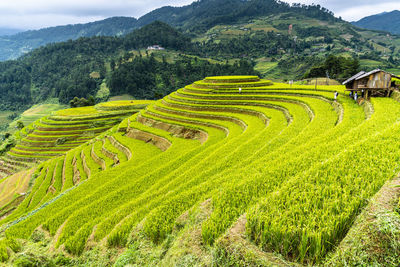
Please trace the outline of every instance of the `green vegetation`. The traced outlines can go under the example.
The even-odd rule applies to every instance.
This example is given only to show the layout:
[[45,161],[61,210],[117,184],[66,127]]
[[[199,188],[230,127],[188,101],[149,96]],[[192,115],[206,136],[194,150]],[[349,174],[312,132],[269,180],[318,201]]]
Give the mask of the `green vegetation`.
[[[135,22],[130,33],[116,37],[99,36],[51,44],[37,49],[14,61],[0,62],[0,110],[21,111],[32,105],[51,99],[59,99],[63,104],[67,104],[76,97],[79,99],[93,97],[97,103],[114,96],[129,94],[135,99],[158,99],[184,86],[209,75],[230,75],[239,74],[260,75],[278,81],[302,79],[307,72],[309,77],[326,77],[326,73],[333,78],[345,78],[357,68],[357,60],[363,69],[368,70],[379,67],[394,72],[399,72],[400,49],[400,39],[396,36],[389,36],[384,32],[363,30],[333,16],[332,12],[318,5],[291,5],[273,0],[253,1],[227,0],[209,1],[203,0],[178,8],[161,8],[144,16]],[[145,49],[157,43],[166,50],[154,51]],[[108,20],[110,27],[114,29],[117,21],[124,21],[121,17]],[[126,24],[121,22],[121,33],[126,33]],[[326,59],[333,59],[332,54],[338,59],[326,63]],[[81,27],[97,28],[96,24]],[[346,70],[345,66],[350,66],[350,71]]]
[[176,89],[207,75],[242,73],[257,74],[249,63],[238,60],[236,64],[219,64],[211,63],[207,60],[201,60],[196,57],[180,55],[178,59],[171,63],[161,60],[157,60],[151,55],[143,57],[141,55],[131,59],[132,55],[129,51],[158,43],[169,49],[181,51],[191,51],[191,40],[175,29],[163,23],[155,22],[123,37],[116,38],[108,37],[96,37],[48,45],[32,52],[16,61],[9,61],[0,63],[0,91],[5,93],[0,97],[0,110],[20,110],[34,103],[38,103],[53,98],[57,98],[64,104],[70,103],[72,107],[90,105],[94,102],[93,96],[97,96],[97,101],[103,101],[112,96],[128,93],[138,99],[158,99]]
[[244,73],[251,74],[258,74],[253,70],[253,66],[246,61],[242,60],[233,64],[211,64],[209,61],[191,57],[184,56],[172,63],[167,63],[164,57],[160,63],[155,57],[153,53],[149,57],[135,56],[131,61],[121,65],[113,73],[108,82],[108,86],[112,95],[129,94],[138,97],[148,99],[157,99],[176,90],[176,89],[184,86],[207,75],[236,74]]
[[[391,98],[374,98],[359,105],[349,98],[340,84],[326,76],[340,81],[362,69],[385,68],[397,74],[400,61],[400,39],[382,32],[357,29],[320,6],[290,5],[278,1],[202,0],[180,8],[168,7],[154,11],[135,22],[136,31],[117,37],[100,36],[47,45],[31,52],[17,60],[0,62],[0,110],[4,110],[2,118],[18,131],[5,134],[0,152],[0,260],[9,265],[65,265],[122,266],[129,264],[145,266],[277,265],[398,265],[399,201],[396,179],[400,157],[399,91],[394,91]],[[36,106],[20,115],[20,111],[36,103],[58,103],[58,100],[75,108],[61,110],[60,104]],[[159,44],[166,50],[145,50],[147,46]],[[278,81],[304,79],[289,84]],[[391,191],[380,199],[380,192]]]
[[288,3],[271,0],[251,2],[236,0],[204,1],[204,0],[179,8],[166,7],[151,12],[145,15],[138,20],[138,25],[143,26],[155,20],[159,20],[167,23],[171,25],[181,27],[190,32],[204,32],[217,25],[222,25],[239,23],[251,17],[256,18],[262,16],[291,12],[298,14],[306,15],[312,18],[333,22],[340,21],[334,17],[332,12],[319,5],[310,5],[310,6],[298,4],[290,6]]
[[101,35],[104,36],[118,36],[126,34],[133,30],[136,26],[137,21],[135,18],[127,17],[115,17],[91,23],[71,25],[52,27],[39,30],[27,31],[14,35],[0,38],[0,60],[2,61],[11,59],[15,59],[22,55],[28,51],[50,43],[61,42],[69,40],[74,40],[83,37],[88,37]]
[[[75,156],[71,154],[70,150],[90,140],[121,122],[125,118],[137,112],[152,101],[135,101],[135,103],[120,101],[116,103],[110,102],[104,103],[96,107],[92,106],[60,110],[56,111],[50,116],[41,118],[28,126],[24,127],[22,122],[18,120],[21,129],[13,135],[8,135],[0,148],[1,154],[5,157],[1,160],[0,175],[2,178],[6,177],[33,166],[35,162],[44,161],[57,156],[62,156],[67,153],[66,159],[71,165],[74,160],[74,166],[70,168],[68,164],[63,168],[61,164],[57,165],[57,173],[60,174],[60,170],[66,169],[66,177],[71,177],[71,181],[75,179],[70,185],[75,184],[77,179],[82,180],[86,178],[86,173],[83,173],[84,167],[80,154]],[[26,117],[32,113],[34,117],[40,114],[36,111],[43,109],[34,108],[24,113]],[[59,191],[61,187],[58,182],[53,181],[53,183],[58,185],[53,189]],[[51,169],[56,169],[53,165]]]
[[309,78],[322,77],[326,76],[335,79],[339,79],[344,80],[349,77],[351,77],[360,71],[360,64],[358,59],[347,58],[343,57],[338,57],[331,55],[326,58],[324,62],[320,65],[315,66],[310,69],[306,74],[305,72],[304,78]]
[[[397,114],[400,110],[400,104],[391,98],[374,98],[365,109],[344,94],[344,86],[283,84],[260,79],[256,76],[214,76],[191,84],[157,101],[125,101],[101,103],[94,107],[82,107],[59,112],[53,116],[34,124],[38,127],[56,127],[55,133],[68,135],[82,128],[87,121],[111,119],[105,110],[124,109],[147,105],[145,109],[127,117],[118,125],[58,157],[49,156],[49,160],[36,165],[30,192],[1,222],[5,233],[4,240],[28,240],[36,237],[38,229],[48,238],[41,253],[48,260],[60,254],[77,256],[70,259],[94,264],[104,256],[101,252],[127,246],[128,250],[119,257],[111,257],[102,265],[119,264],[161,265],[182,264],[254,264],[321,264],[340,261],[358,264],[346,256],[338,255],[337,247],[346,236],[360,212],[385,183],[394,177],[400,157]],[[360,263],[388,264],[395,262],[395,244],[385,252],[385,257]],[[9,263],[14,264],[33,241],[26,241],[19,251],[10,253]],[[38,149],[35,154],[48,155],[52,150]],[[44,133],[45,129],[36,128],[36,137]],[[338,101],[333,100],[335,90],[340,93]],[[92,252],[97,260],[85,258]],[[120,115],[122,111],[106,111]],[[15,153],[28,147],[22,145]]]
[[400,79],[394,78],[392,78],[392,82],[393,80],[397,86],[400,86]]
[[20,121],[26,126],[30,125],[32,123],[37,120],[50,115],[55,111],[62,109],[66,107],[65,105],[55,104],[38,104],[40,105],[35,105],[26,110],[20,115],[15,117],[13,122],[10,123],[8,131],[12,133],[14,130],[15,132],[16,121]]
[[95,100],[93,96],[89,96],[88,99],[82,98],[80,98],[80,99],[76,97],[70,101],[70,107],[72,108],[81,107],[90,106],[94,106],[95,104]]
[[146,107],[148,105],[154,102],[155,101],[149,100],[120,100],[118,101],[114,101],[101,103],[96,106],[96,109],[101,110],[111,111],[114,110],[131,110],[129,109],[135,110],[142,109]]

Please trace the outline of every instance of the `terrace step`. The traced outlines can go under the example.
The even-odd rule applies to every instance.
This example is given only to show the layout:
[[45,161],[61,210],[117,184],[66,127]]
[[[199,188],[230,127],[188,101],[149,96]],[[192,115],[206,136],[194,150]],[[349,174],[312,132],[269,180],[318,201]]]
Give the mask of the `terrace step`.
[[114,147],[119,150],[126,155],[126,156],[129,161],[132,157],[132,153],[129,148],[120,143],[114,136],[108,136],[108,138],[111,143]]
[[110,151],[106,148],[105,147],[106,141],[104,138],[102,141],[102,153],[108,157],[109,158],[113,160],[115,165],[117,165],[121,162],[120,161],[117,154],[114,153]]
[[16,170],[17,168],[17,166],[16,165],[10,164],[7,162],[1,159],[0,160],[0,167],[2,168],[6,168],[12,170]]
[[208,139],[208,135],[205,131],[194,129],[189,128],[181,125],[178,125],[161,121],[158,121],[154,119],[146,117],[141,115],[140,113],[137,117],[137,121],[142,124],[169,132],[175,136],[180,138],[189,139],[196,139],[203,143]]
[[[47,157],[42,158],[38,157],[34,158],[19,156],[20,155],[15,155],[11,153],[7,153],[7,157],[8,157],[13,160],[25,163],[37,163],[41,161],[41,160],[45,160],[49,158]],[[12,152],[11,150],[10,152]]]
[[10,175],[6,173],[1,170],[0,171],[0,179],[3,179],[9,176]]
[[19,150],[22,150],[30,152],[40,152],[44,151],[65,152],[71,149],[72,148],[67,147],[65,148],[51,147],[50,146],[48,150],[42,148],[36,147],[23,146],[17,145],[15,148]]
[[88,178],[90,178],[91,174],[91,171],[86,162],[86,157],[83,151],[83,149],[80,154],[82,160],[82,164],[85,172]]
[[14,166],[18,166],[22,168],[26,168],[30,167],[29,165],[23,162],[16,160],[13,159],[7,156],[9,155],[7,153],[2,159],[6,164]]
[[30,154],[28,150],[27,152],[16,150],[16,148],[14,148],[9,151],[12,152],[14,154],[25,156],[30,156],[40,158],[52,157],[56,157],[65,154],[63,153],[34,153],[34,151],[33,150]]
[[94,150],[95,145],[94,143],[91,147],[91,156],[96,163],[101,166],[102,170],[106,170],[107,166],[106,167],[106,163],[100,156],[96,154]]

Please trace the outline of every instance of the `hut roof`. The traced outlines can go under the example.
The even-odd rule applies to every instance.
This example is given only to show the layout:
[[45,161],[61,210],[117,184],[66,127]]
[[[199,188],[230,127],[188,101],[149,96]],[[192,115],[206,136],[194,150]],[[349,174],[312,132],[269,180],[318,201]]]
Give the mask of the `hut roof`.
[[383,70],[379,69],[375,69],[356,78],[355,80],[359,80],[369,76],[378,72],[384,72],[390,74],[392,77],[399,78],[399,77],[393,74]]
[[360,71],[360,72],[351,77],[342,83],[344,85],[352,81],[357,79],[359,77],[365,74],[367,72],[363,71]]

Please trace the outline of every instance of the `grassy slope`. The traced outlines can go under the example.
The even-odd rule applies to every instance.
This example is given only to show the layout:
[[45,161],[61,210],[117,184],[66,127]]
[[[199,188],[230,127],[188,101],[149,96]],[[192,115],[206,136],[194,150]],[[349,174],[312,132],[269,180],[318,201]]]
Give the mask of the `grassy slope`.
[[[103,131],[107,130],[127,116],[132,114],[151,101],[118,101],[116,102],[108,102],[98,106],[99,110],[93,107],[58,110],[60,105],[38,105],[24,112],[23,118],[30,119],[46,115],[53,109],[53,115],[36,121],[33,125],[30,134],[24,130],[18,132],[22,139],[18,143],[1,161],[2,174],[3,178],[0,182],[1,191],[0,204],[0,212],[1,216],[10,214],[24,199],[31,190],[36,193],[28,195],[29,206],[35,207],[39,203],[43,203],[56,196],[61,190],[65,190],[77,183],[86,179],[82,160],[77,149],[67,152],[83,142],[74,143],[80,138],[89,138],[88,132],[92,132],[92,136],[97,136],[92,131],[99,129]],[[52,154],[62,156],[48,166],[40,167],[38,171],[33,167],[38,164],[30,163],[20,163],[26,160],[35,159]],[[67,138],[66,142],[55,143],[48,141],[37,142],[28,138],[35,136],[48,138],[50,134],[59,138]],[[73,167],[64,164],[64,153],[73,157],[67,156],[70,164],[75,154],[76,163]],[[75,133],[79,136],[68,142],[68,134]],[[38,184],[34,188],[32,182],[36,179],[46,186]],[[98,119],[97,116],[112,115],[112,117]],[[42,175],[43,167],[46,172]],[[50,155],[43,159],[51,158]],[[14,157],[9,159],[10,155]]]
[[9,126],[7,131],[12,132],[16,131],[17,120],[18,121],[22,121],[26,127],[35,121],[43,117],[51,115],[53,112],[62,109],[66,108],[66,106],[65,105],[55,104],[39,104],[33,106],[29,109],[25,111],[15,120],[11,122],[8,122]]

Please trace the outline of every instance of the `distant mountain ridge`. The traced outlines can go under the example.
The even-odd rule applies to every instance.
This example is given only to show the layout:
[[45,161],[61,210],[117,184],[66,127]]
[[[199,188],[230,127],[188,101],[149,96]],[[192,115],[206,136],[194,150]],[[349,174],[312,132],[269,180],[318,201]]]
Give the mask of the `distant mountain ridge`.
[[11,28],[4,27],[0,27],[0,37],[3,36],[9,35],[13,35],[23,31],[23,30]]
[[53,43],[77,39],[81,37],[104,36],[120,36],[128,33],[136,28],[137,19],[129,17],[114,17],[103,20],[84,24],[80,24],[52,27],[37,30],[33,30],[21,32],[10,36],[0,36],[0,60],[16,59],[23,54],[41,46],[45,45],[49,43]]
[[204,32],[216,25],[236,23],[241,20],[245,20],[251,18],[285,12],[293,12],[328,21],[333,21],[337,20],[332,12],[318,5],[307,6],[298,4],[290,5],[284,2],[273,0],[254,0],[250,1],[236,0],[200,0],[186,6],[178,7],[165,6],[152,11],[137,19],[129,17],[114,17],[107,19],[90,23],[52,27],[39,30],[22,32],[15,35],[4,37],[0,37],[0,61],[11,59],[15,59],[29,51],[49,43],[59,42],[77,39],[81,37],[104,36],[121,36],[133,30],[144,26],[156,21],[161,21],[167,23],[172,26],[179,28],[184,32],[194,34]]
[[385,12],[378,14],[370,16],[365,17],[358,21],[354,22],[351,23],[354,25],[363,28],[374,30],[381,30],[390,32],[396,34],[400,34],[400,12],[399,10],[395,10],[391,12]]
[[254,0],[250,1],[236,0],[198,0],[189,5],[178,7],[165,6],[152,11],[138,19],[138,27],[143,26],[157,20],[164,22],[188,32],[203,32],[218,24],[229,24],[236,23],[244,19],[253,18],[270,15],[277,13],[290,12],[294,12],[314,18],[322,19],[328,21],[335,21],[340,19],[335,18],[333,13],[327,9],[318,5],[288,4],[288,3],[275,0]]

